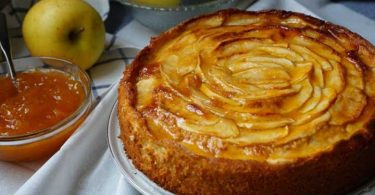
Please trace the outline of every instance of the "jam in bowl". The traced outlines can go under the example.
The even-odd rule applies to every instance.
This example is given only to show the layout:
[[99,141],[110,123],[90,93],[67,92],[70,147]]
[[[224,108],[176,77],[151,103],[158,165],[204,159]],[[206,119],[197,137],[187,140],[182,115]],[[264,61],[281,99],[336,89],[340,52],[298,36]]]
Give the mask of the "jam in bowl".
[[15,85],[7,75],[3,64],[0,64],[0,154],[0,160],[11,161],[26,161],[35,160],[52,154],[57,151],[60,147],[67,139],[79,126],[83,122],[90,110],[92,101],[91,86],[91,81],[87,74],[77,66],[63,60],[45,57],[32,57],[14,60],[17,77]]

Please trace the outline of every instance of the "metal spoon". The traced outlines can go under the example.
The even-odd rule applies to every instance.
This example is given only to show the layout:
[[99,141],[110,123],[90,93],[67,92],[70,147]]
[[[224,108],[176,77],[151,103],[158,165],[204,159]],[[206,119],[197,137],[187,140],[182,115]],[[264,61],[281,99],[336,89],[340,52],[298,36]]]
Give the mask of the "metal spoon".
[[8,70],[8,72],[16,88],[17,86],[16,73],[14,68],[14,64],[13,64],[11,51],[10,40],[9,40],[7,27],[6,16],[2,13],[0,13],[0,47],[4,57],[7,62]]

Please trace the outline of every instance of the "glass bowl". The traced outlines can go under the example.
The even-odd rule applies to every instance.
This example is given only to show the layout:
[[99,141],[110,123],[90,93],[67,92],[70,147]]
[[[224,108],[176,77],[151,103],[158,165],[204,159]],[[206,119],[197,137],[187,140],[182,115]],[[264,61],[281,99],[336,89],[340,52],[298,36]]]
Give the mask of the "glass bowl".
[[236,6],[238,0],[202,0],[201,3],[180,5],[176,7],[153,7],[145,5],[134,3],[134,0],[117,0],[121,3],[129,7],[132,15],[135,19],[144,25],[158,32],[164,31],[171,27],[172,27],[181,22],[192,17],[198,16],[202,14],[216,11],[222,9],[234,7]]
[[[84,98],[79,107],[70,115],[56,124],[50,127],[22,134],[11,135],[0,135],[0,160],[9,161],[29,161],[39,159],[50,155],[56,152],[75,130],[77,129],[87,116],[91,109],[92,102],[91,81],[87,73],[81,70],[78,66],[74,65],[67,61],[48,57],[31,57],[27,58],[14,59],[14,63],[16,72],[21,72],[33,70],[54,70],[61,71],[68,74],[70,78],[72,78],[77,81],[82,85],[84,93]],[[6,74],[4,62],[0,64],[0,75],[4,76]]]

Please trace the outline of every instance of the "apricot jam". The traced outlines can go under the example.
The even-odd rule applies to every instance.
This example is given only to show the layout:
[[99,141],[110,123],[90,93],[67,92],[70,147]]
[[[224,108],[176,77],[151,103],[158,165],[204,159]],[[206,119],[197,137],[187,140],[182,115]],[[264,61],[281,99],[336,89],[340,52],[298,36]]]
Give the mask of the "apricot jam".
[[28,72],[17,74],[18,87],[16,89],[10,79],[6,77],[0,78],[0,134],[5,135],[17,135],[40,130],[53,126],[73,113],[80,105],[84,98],[84,92],[82,87],[79,82],[71,79],[64,73],[56,71],[49,71],[47,72],[38,71]]
[[[20,73],[17,74],[17,87],[14,86],[10,78],[4,76],[0,77],[0,141],[5,139],[0,144],[0,160],[15,161],[26,161],[38,159],[53,153],[60,148],[65,141],[78,127],[85,118],[88,112],[88,108],[81,113],[77,113],[83,103],[87,101],[87,90],[80,81],[75,80],[72,76],[59,70],[47,69],[42,68]],[[78,116],[71,120],[74,115]]]

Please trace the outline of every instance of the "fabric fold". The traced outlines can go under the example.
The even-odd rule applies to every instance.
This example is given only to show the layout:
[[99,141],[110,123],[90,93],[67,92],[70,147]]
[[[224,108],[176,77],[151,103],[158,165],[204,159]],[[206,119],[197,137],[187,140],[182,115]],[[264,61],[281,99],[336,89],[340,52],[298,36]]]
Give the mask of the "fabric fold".
[[[78,130],[62,147],[59,152],[46,162],[41,169],[18,190],[16,194],[71,194],[76,194],[84,191],[86,185],[81,185],[82,180],[86,180],[90,179],[90,172],[99,166],[100,167],[106,151],[107,151],[107,144],[106,133],[108,117],[111,111],[117,97],[117,83],[101,101],[95,108]],[[113,172],[114,176],[121,174],[115,170]],[[105,178],[97,178],[100,179],[107,179]],[[96,175],[94,171],[93,175]]]

